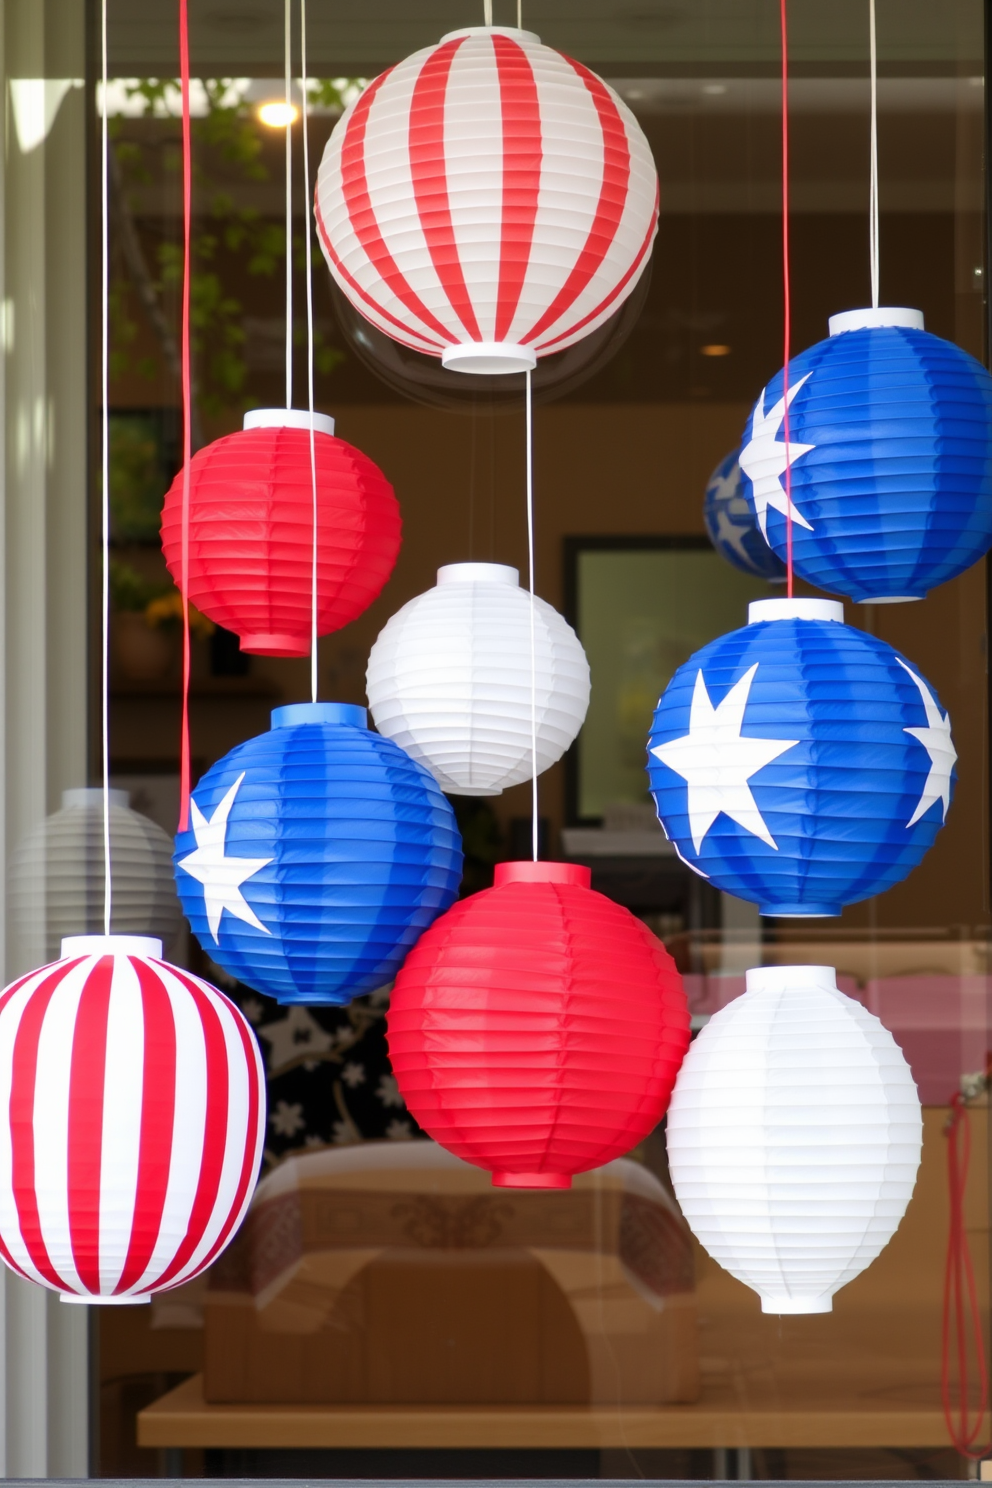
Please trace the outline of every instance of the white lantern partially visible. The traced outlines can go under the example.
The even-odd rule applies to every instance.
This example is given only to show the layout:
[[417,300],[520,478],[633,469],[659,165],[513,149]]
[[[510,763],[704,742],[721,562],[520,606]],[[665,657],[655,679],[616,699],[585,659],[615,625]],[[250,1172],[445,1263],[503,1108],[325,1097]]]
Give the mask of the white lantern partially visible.
[[[437,586],[407,603],[387,623],[372,648],[367,671],[367,695],[376,727],[431,771],[444,791],[458,795],[489,796],[532,778],[531,605],[529,593],[520,588],[517,569],[491,563],[461,563],[439,568]],[[534,599],[534,641],[537,773],[542,772],[559,759],[575,738],[586,716],[590,690],[589,665],[577,636],[561,615],[542,599]]]
[[[63,791],[62,808],[32,829],[11,854],[8,878],[8,898],[15,967],[57,960],[64,936],[102,933],[104,905],[103,791],[97,787]],[[171,839],[156,823],[130,808],[128,791],[110,790],[110,822],[112,885],[112,928],[114,934],[150,936],[169,945],[181,928],[182,913],[174,883]]]
[[683,1213],[697,1239],[720,1265],[760,1294],[763,1313],[821,1313],[831,1311],[833,1294],[871,1264],[896,1231],[913,1193],[921,1154],[923,1113],[910,1068],[890,1032],[859,1003],[839,992],[833,967],[787,965],[747,971],[747,991],[716,1014],[695,1039],[681,1068],[668,1114],[667,1139],[672,1181]]

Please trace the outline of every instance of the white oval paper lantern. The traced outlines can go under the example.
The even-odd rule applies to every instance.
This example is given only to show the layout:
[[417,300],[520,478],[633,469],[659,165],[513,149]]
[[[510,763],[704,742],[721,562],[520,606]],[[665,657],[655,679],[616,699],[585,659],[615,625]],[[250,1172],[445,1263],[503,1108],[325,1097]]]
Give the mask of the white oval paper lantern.
[[[366,692],[376,727],[430,770],[446,793],[476,796],[495,795],[532,777],[531,613],[529,592],[520,588],[517,569],[488,563],[461,563],[439,568],[437,586],[407,603],[387,623],[370,651]],[[575,632],[549,604],[538,598],[534,602],[537,773],[557,761],[577,736],[589,705],[589,664]]]
[[519,372],[535,366],[538,357],[563,350],[597,328],[621,306],[645,269],[657,227],[659,182],[648,142],[632,112],[601,78],[526,31],[507,27],[467,27],[410,56],[374,80],[346,109],[327,142],[316,186],[314,218],[331,274],[354,308],[395,341],[440,359],[445,367],[483,374]]
[[833,967],[788,965],[747,971],[747,992],[714,1015],[691,1046],[678,1077],[668,1116],[667,1139],[672,1180],[681,1209],[698,1240],[719,1264],[760,1294],[763,1313],[830,1312],[834,1293],[873,1262],[897,1229],[913,1193],[921,1152],[923,1114],[908,1064],[890,1032],[862,1005],[838,991]]
[[[8,878],[10,926],[15,943],[15,965],[56,960],[64,936],[102,932],[104,900],[103,790],[85,788],[63,791],[62,808],[34,827],[12,853]],[[168,945],[180,930],[182,915],[172,871],[172,841],[157,824],[129,807],[129,792],[114,789],[110,793],[110,825],[112,885],[112,930],[118,934],[151,936]]]

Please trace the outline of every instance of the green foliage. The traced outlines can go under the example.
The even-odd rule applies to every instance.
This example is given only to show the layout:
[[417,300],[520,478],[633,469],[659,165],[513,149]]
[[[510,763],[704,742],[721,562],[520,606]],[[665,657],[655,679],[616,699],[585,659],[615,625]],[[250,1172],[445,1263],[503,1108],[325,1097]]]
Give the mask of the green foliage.
[[[250,110],[231,79],[203,79],[207,111],[192,120],[194,165],[198,199],[209,203],[194,216],[190,289],[190,316],[197,402],[202,411],[212,415],[237,405],[246,381],[244,304],[225,288],[219,253],[238,259],[249,276],[269,278],[282,271],[287,249],[283,225],[264,219],[256,209],[237,207],[230,191],[213,185],[208,174],[213,160],[248,183],[267,179],[259,131]],[[134,359],[138,327],[130,285],[116,276],[111,286],[111,375],[118,378],[131,370],[153,378],[161,369],[151,358]],[[136,79],[127,86],[127,98],[143,101],[145,117],[174,118],[179,110],[179,85],[172,79]],[[141,142],[124,136],[125,120],[113,120],[112,138],[119,174],[128,190],[153,180]],[[148,267],[155,293],[180,292],[182,281],[182,249],[177,243],[160,242]],[[341,110],[363,88],[365,80],[341,78],[310,81],[308,96],[314,106]],[[326,376],[345,359],[345,353],[316,332],[314,352],[315,371]],[[161,156],[167,169],[181,169],[180,151],[170,148]],[[303,241],[293,243],[294,261],[303,259]]]
[[145,541],[155,539],[158,534],[163,490],[167,479],[162,450],[160,430],[153,416],[129,413],[112,413],[109,419],[109,441],[110,509],[112,533],[117,540]]
[[163,585],[155,586],[146,581],[132,566],[121,560],[111,557],[108,574],[111,606],[115,611],[134,612],[144,612],[148,604],[163,592]]

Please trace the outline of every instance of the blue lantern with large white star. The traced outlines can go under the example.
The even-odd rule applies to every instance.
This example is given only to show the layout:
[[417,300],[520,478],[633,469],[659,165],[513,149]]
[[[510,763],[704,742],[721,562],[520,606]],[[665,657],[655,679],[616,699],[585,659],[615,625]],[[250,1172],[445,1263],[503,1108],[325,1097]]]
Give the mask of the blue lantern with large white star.
[[428,771],[390,740],[367,729],[365,708],[337,703],[311,703],[275,708],[270,732],[237,746],[206,773],[190,799],[190,827],[177,836],[174,860],[178,890],[191,927],[208,955],[232,976],[283,1003],[342,1004],[389,983],[417,938],[456,898],[462,867],[461,841],[451,807]]
[[649,741],[648,774],[659,817],[680,858],[717,888],[759,905],[762,915],[830,916],[901,881],[924,856],[944,821],[952,795],[956,757],[949,723],[930,685],[906,659],[880,639],[844,624],[842,604],[822,599],[770,599],[751,603],[748,625],[710,643],[679,668],[658,704]]
[[739,451],[735,450],[723,459],[710,476],[705,492],[703,514],[710,540],[719,554],[734,567],[754,577],[780,582],[785,577],[785,566],[773,551],[758,526],[743,489],[743,478],[739,463]]
[[[992,544],[992,376],[966,351],[925,331],[921,312],[883,307],[831,316],[829,337],[796,357],[789,365],[789,451],[794,572],[818,588],[863,602],[914,600],[978,562]],[[788,546],[784,382],[780,372],[760,394],[747,426],[739,458],[747,496],[759,526],[777,555],[784,560]]]

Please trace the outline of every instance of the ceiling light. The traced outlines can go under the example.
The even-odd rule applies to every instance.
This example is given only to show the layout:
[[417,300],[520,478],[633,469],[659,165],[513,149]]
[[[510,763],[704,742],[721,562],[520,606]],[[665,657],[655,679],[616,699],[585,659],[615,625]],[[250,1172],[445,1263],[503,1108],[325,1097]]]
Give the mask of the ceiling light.
[[258,116],[261,122],[270,128],[284,128],[295,123],[298,117],[298,111],[295,105],[285,100],[274,100],[263,103],[258,110]]
[[726,85],[719,83],[711,83],[703,85],[702,92],[706,95],[715,96],[724,95],[727,91]]
[[700,347],[700,351],[703,356],[710,357],[724,357],[730,355],[732,349],[729,345],[723,344],[708,344]]

